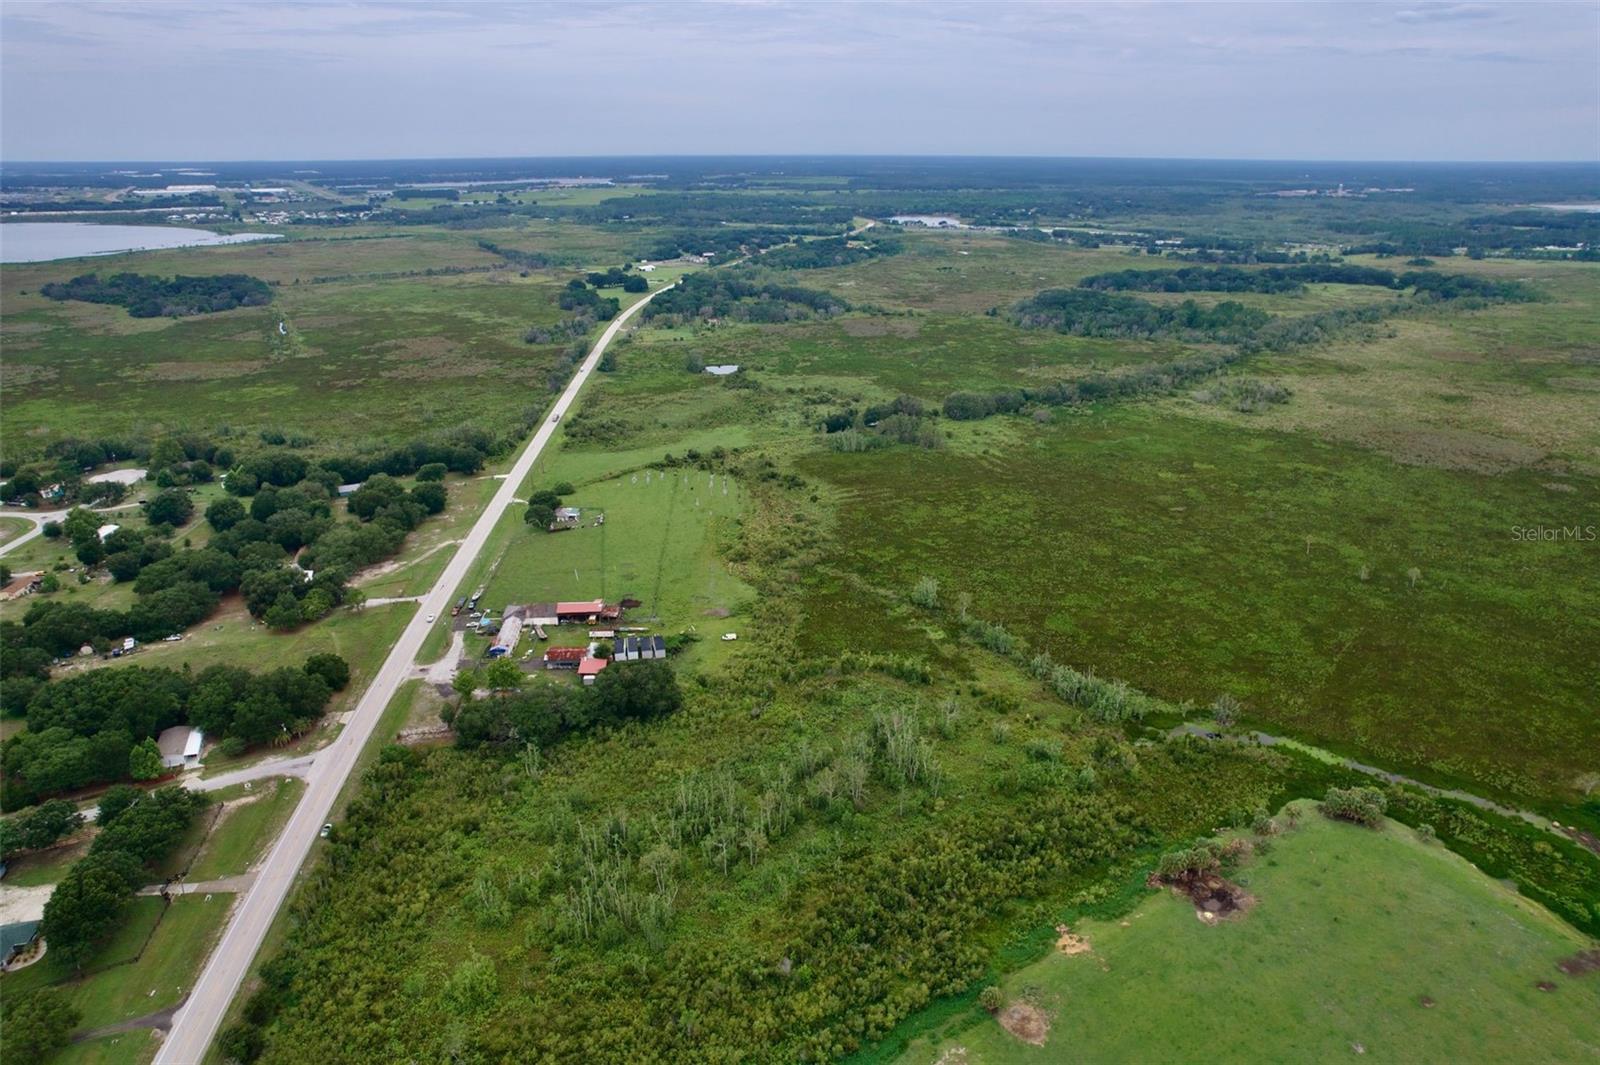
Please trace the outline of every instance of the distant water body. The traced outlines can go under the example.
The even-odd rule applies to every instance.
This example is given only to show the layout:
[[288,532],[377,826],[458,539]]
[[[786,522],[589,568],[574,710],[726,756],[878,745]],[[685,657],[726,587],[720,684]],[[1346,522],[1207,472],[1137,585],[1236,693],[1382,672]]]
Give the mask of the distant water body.
[[139,251],[240,243],[281,238],[279,234],[247,234],[225,235],[205,230],[162,226],[117,225],[74,222],[32,222],[0,224],[0,263],[29,263]]

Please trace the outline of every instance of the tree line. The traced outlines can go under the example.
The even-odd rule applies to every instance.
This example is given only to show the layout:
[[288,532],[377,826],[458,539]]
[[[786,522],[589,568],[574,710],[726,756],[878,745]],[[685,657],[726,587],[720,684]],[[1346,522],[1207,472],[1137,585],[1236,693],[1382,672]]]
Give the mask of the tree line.
[[904,249],[903,242],[891,239],[867,241],[840,237],[800,240],[789,246],[775,248],[762,254],[760,265],[775,269],[816,269],[847,266],[872,259],[900,254]]
[[165,773],[155,738],[165,729],[185,723],[201,729],[231,754],[300,734],[320,718],[333,694],[350,681],[349,663],[333,653],[309,656],[302,668],[286,667],[260,673],[218,664],[193,674],[164,668],[134,667],[92,670],[58,681],[35,685],[22,709],[28,728],[0,745],[0,762],[5,769],[4,802],[7,807],[23,806],[50,795],[117,781],[157,779]]
[[774,323],[813,317],[831,317],[849,311],[850,304],[829,292],[795,286],[782,285],[711,273],[700,273],[686,276],[679,285],[656,296],[640,313],[647,320],[663,319],[684,321],[695,319],[727,318],[752,322]]
[[1010,315],[1015,325],[1033,329],[1047,328],[1077,336],[1148,339],[1167,337],[1234,344],[1251,336],[1271,319],[1267,312],[1227,300],[1206,309],[1190,299],[1176,306],[1160,305],[1132,297],[1113,295],[1091,289],[1050,289],[1015,304]]
[[94,273],[77,276],[66,282],[51,282],[40,287],[40,294],[57,301],[73,300],[124,306],[133,318],[178,317],[230,310],[243,306],[262,306],[272,301],[271,287],[261,279],[241,274],[226,274],[200,277],[180,275],[170,278],[124,272],[103,278]]
[[1174,270],[1126,270],[1089,276],[1079,280],[1079,288],[1101,291],[1299,293],[1310,283],[1330,283],[1382,287],[1397,290],[1412,289],[1418,296],[1442,300],[1473,298],[1523,303],[1537,298],[1537,292],[1522,282],[1414,270],[1400,274],[1386,269],[1359,265],[1327,262],[1248,270],[1227,266],[1182,268]]
[[305,479],[283,489],[271,483],[253,488],[248,507],[238,495],[225,496],[208,505],[205,518],[215,532],[204,547],[175,549],[165,540],[171,525],[187,523],[194,507],[183,489],[167,489],[151,500],[147,512],[153,530],[120,528],[102,538],[97,534],[101,517],[78,508],[46,533],[68,537],[78,558],[89,569],[103,567],[117,583],[132,583],[137,600],[126,612],[42,598],[32,603],[20,621],[0,621],[0,646],[6,654],[0,672],[11,686],[47,676],[53,659],[72,656],[83,645],[102,652],[124,636],[147,642],[180,633],[212,613],[223,594],[240,593],[250,613],[274,628],[287,630],[322,617],[350,599],[349,581],[359,569],[391,556],[420,522],[446,508],[447,490],[438,480],[426,480],[409,490],[388,475],[374,475],[345,501],[353,521],[337,521],[332,512],[335,482],[326,470],[323,480]]
[[128,785],[108,791],[101,801],[96,820],[98,832],[86,856],[72,865],[45,904],[40,930],[52,953],[80,972],[96,950],[113,934],[137,892],[153,875],[152,869],[176,848],[208,800],[203,794],[174,786],[147,793]]
[[533,746],[544,749],[566,738],[599,727],[619,725],[630,720],[648,720],[673,714],[682,706],[683,697],[674,672],[665,662],[639,662],[616,665],[601,672],[592,685],[576,686],[554,683],[538,683],[524,690],[506,689],[479,701],[465,695],[458,706],[446,708],[444,718],[455,730],[457,746],[468,749],[486,746]]

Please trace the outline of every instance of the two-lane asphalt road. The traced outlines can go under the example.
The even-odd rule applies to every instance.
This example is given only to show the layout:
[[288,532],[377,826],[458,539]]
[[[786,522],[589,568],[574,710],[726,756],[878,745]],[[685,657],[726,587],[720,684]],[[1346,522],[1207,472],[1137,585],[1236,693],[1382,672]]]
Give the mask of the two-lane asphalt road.
[[412,675],[412,668],[430,627],[425,619],[430,615],[447,618],[449,601],[557,429],[556,418],[567,413],[606,349],[626,321],[646,303],[673,285],[664,286],[626,309],[607,328],[516,461],[500,487],[418,609],[361,698],[337,740],[318,753],[308,772],[306,793],[260,869],[252,887],[237,904],[224,933],[155,1058],[156,1065],[198,1065],[216,1033],[224,1015],[355,763],[400,684]]

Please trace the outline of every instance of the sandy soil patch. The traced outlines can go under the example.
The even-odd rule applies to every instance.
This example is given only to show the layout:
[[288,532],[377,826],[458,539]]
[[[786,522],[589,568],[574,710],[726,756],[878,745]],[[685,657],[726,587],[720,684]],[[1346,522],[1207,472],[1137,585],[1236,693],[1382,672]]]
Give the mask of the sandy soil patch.
[[1025,1002],[1016,1002],[1005,1007],[997,1016],[998,1023],[1010,1034],[1019,1040],[1034,1046],[1044,1046],[1050,1027],[1049,1018],[1037,1007]]
[[30,887],[13,887],[0,884],[0,925],[22,922],[38,921],[42,918],[45,904],[54,890],[54,885],[49,884]]
[[145,478],[148,471],[143,468],[122,468],[93,475],[86,478],[86,480],[93,483],[114,482],[126,485],[131,485]]
[[1056,945],[1057,951],[1070,956],[1092,952],[1092,947],[1088,940],[1071,932],[1066,925],[1059,925],[1055,927],[1058,934]]
[[168,381],[217,380],[243,376],[259,371],[269,364],[263,360],[236,360],[199,362],[175,361],[152,363],[128,375],[143,380]]

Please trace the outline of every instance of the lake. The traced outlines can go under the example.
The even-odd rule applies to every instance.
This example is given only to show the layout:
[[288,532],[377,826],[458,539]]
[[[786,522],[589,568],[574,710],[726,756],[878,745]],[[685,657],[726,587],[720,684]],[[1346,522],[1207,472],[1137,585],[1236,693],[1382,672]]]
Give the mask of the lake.
[[76,222],[32,222],[0,224],[0,263],[27,263],[137,251],[239,243],[282,238],[279,234],[247,234],[225,235],[205,230],[162,226],[119,225]]
[[917,225],[935,228],[968,228],[957,218],[951,216],[933,215],[894,215],[888,220],[894,223],[902,225]]

